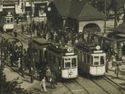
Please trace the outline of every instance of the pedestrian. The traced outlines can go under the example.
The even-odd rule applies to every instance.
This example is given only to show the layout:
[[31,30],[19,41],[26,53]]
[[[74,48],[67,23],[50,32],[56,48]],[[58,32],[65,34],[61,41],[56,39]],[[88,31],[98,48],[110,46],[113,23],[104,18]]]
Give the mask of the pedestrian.
[[15,29],[13,32],[15,38],[16,36],[17,38],[17,33]]
[[106,67],[105,68],[107,73],[108,73],[109,61],[109,59],[106,59]]
[[120,70],[119,65],[117,62],[115,70],[116,76],[118,78]]
[[52,89],[55,88],[56,82],[55,76],[52,74],[52,77],[51,75],[49,82],[50,80],[50,86]]
[[22,30],[22,35],[24,32],[24,25],[22,24],[21,26]]
[[21,64],[21,59],[19,57],[17,63],[18,69],[20,72]]
[[51,71],[50,67],[47,67],[46,72],[47,81],[49,81],[52,74]]
[[46,77],[44,75],[40,83],[41,89],[41,93],[42,91],[47,92],[46,85]]
[[31,66],[30,73],[31,79],[31,83],[33,83],[33,80],[34,76],[33,78],[34,72],[33,66],[32,68]]

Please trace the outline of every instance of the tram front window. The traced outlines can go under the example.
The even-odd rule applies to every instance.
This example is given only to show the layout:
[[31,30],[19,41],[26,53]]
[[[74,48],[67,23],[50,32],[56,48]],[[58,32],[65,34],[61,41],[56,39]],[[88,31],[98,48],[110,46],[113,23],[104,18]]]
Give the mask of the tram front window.
[[9,19],[6,19],[6,23],[10,23]]
[[94,62],[95,67],[96,66],[99,65],[99,62]]
[[72,61],[72,67],[76,67],[77,66],[76,63],[76,58],[73,58]]
[[70,62],[65,62],[65,68],[69,68],[70,66]]

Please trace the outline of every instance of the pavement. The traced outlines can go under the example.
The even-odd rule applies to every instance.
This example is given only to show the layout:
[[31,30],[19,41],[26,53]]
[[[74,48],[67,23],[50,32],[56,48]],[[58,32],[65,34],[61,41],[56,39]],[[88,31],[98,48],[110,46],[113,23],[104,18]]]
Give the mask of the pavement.
[[115,67],[110,67],[108,71],[108,72],[105,73],[106,77],[107,77],[119,86],[123,89],[125,90],[125,65],[122,65],[119,67],[120,71],[118,77],[116,76],[115,71]]
[[[7,66],[6,65],[4,69],[4,73],[6,76],[6,80],[9,81],[13,81],[15,79],[19,78],[17,81],[22,84],[20,84],[21,86],[21,88],[23,88],[29,91],[30,92],[32,92],[32,94],[45,94],[43,93],[47,94],[58,94],[58,93],[62,94],[66,94],[68,91],[66,87],[64,87],[63,83],[59,83],[57,84],[55,89],[51,89],[50,87],[50,83],[47,82],[47,91],[46,93],[42,90],[44,89],[41,89],[40,82],[39,80],[34,79],[33,83],[30,82],[30,76],[26,75],[25,74],[23,78],[19,72],[16,72],[11,68]],[[125,70],[125,65],[121,65],[123,66],[120,66],[120,70],[121,70],[118,78],[117,79],[115,72],[114,74],[114,69],[113,67],[111,71],[111,69],[105,74],[106,76],[107,77],[123,89],[125,90],[125,71],[122,70]]]
[[[34,80],[32,84],[30,81],[30,77],[26,75],[25,74],[23,78],[20,73],[16,72],[11,68],[7,66],[5,66],[4,71],[3,71],[6,76],[6,80],[8,81],[12,81],[18,78],[20,78],[16,81],[20,83],[22,84],[20,84],[21,88],[23,88],[27,90],[33,94],[43,94],[46,92],[44,92],[42,88],[41,90],[40,81],[38,80]],[[62,83],[59,83],[57,84],[55,89],[51,89],[50,87],[50,83],[47,83],[47,90],[46,94],[56,94],[60,93],[61,94],[65,94],[63,93],[69,91],[64,87]]]

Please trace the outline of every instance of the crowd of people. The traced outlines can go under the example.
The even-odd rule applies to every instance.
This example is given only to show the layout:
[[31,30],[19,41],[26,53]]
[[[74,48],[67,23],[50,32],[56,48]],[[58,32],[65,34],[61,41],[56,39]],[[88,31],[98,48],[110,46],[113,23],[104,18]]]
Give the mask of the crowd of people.
[[[4,45],[3,53],[5,58],[4,59],[5,64],[6,64],[12,67],[13,68],[17,68],[19,73],[23,74],[22,75],[23,78],[27,70],[28,72],[28,73],[31,78],[30,82],[31,80],[31,84],[32,83],[36,74],[38,74],[39,71],[39,76],[41,78],[39,78],[41,81],[41,86],[43,87],[41,87],[45,92],[47,91],[46,88],[46,82],[47,80],[50,84],[50,87],[53,88],[55,88],[55,81],[56,83],[55,77],[52,73],[49,67],[48,67],[44,64],[40,66],[39,65],[36,64],[34,66],[34,62],[31,61],[32,53],[31,55],[31,50],[30,48],[26,49],[23,48],[22,45],[20,45],[19,41],[15,40],[7,41],[5,39],[3,43],[6,43],[2,45]],[[39,70],[35,75],[35,72],[36,71],[35,68],[38,68],[38,65],[39,67]],[[9,61],[11,62],[8,62]]]

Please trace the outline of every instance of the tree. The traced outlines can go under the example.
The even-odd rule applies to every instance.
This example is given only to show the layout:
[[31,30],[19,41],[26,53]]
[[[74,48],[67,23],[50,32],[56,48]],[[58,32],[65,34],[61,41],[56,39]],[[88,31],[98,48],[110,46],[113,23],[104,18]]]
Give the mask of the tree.
[[13,80],[14,81],[6,81],[6,77],[3,73],[3,68],[0,68],[0,94],[27,94],[27,91],[21,88],[19,84],[21,83],[17,82],[18,78]]
[[[113,11],[114,13],[114,29],[117,25],[118,20],[119,22],[119,18],[120,14],[119,16],[119,11],[122,7],[123,9],[124,3],[125,5],[125,0],[91,0],[93,6],[97,8],[99,11],[103,11],[105,14],[105,8],[106,10],[106,14],[108,18],[108,16],[110,11]],[[106,2],[106,3],[105,4],[105,2]]]

